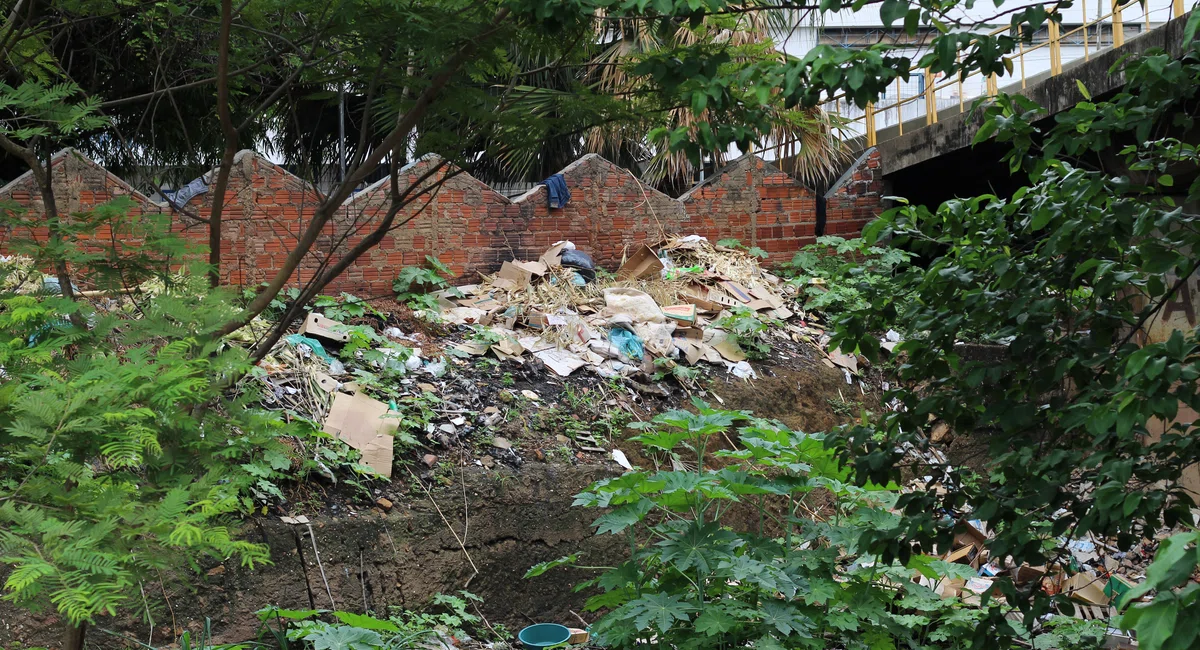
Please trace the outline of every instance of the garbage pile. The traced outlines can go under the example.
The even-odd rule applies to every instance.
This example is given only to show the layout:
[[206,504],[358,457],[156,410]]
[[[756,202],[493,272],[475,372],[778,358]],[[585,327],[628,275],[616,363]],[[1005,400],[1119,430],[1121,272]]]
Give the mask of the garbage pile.
[[505,262],[499,272],[477,284],[439,292],[440,317],[447,322],[473,326],[478,334],[455,348],[461,355],[482,356],[491,353],[501,360],[518,360],[528,354],[564,378],[584,366],[605,377],[627,376],[640,372],[652,374],[658,365],[710,363],[724,366],[739,378],[755,377],[740,337],[728,324],[738,317],[776,324],[796,341],[821,335],[802,324],[791,324],[796,289],[760,267],[756,259],[744,251],[713,244],[703,237],[695,235],[668,239],[653,246],[643,245],[632,253],[612,276],[596,269],[590,257],[568,241],[558,242],[534,261],[513,260]]
[[[1115,617],[1122,596],[1144,581],[1146,568],[1151,563],[1160,541],[1172,532],[1163,531],[1154,539],[1144,539],[1127,552],[1123,552],[1110,540],[1101,539],[1091,534],[1081,538],[1058,538],[1058,552],[1050,554],[1061,559],[1042,566],[1016,565],[1011,558],[990,555],[988,545],[991,538],[987,522],[971,518],[969,513],[959,513],[958,529],[951,546],[941,557],[944,561],[970,568],[953,577],[939,579],[921,578],[921,583],[932,589],[944,598],[957,597],[969,606],[980,606],[984,593],[1002,601],[1004,597],[995,583],[998,578],[1009,577],[1019,588],[1035,584],[1048,595],[1065,595],[1073,601],[1074,611],[1059,613],[1079,619],[1105,621]],[[906,451],[911,458],[928,466],[949,467],[948,458],[934,446],[923,452],[909,446]],[[942,492],[948,475],[941,477],[925,476],[914,479],[902,489],[906,492],[932,490]],[[1106,648],[1137,648],[1137,641],[1129,635],[1110,627],[1107,631]],[[933,425],[933,432],[946,430],[945,423],[939,422]]]

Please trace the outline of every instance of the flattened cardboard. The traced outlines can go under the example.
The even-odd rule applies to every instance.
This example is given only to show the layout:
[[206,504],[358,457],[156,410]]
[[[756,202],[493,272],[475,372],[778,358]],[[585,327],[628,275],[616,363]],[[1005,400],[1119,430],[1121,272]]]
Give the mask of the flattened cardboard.
[[303,323],[299,331],[300,334],[317,338],[341,342],[347,342],[349,339],[349,332],[339,332],[334,330],[338,323],[319,314],[315,313],[310,313]]
[[710,292],[707,287],[697,284],[691,284],[685,291],[681,293],[680,297],[688,303],[696,305],[698,309],[706,311],[715,312],[720,310],[720,305],[708,299]]
[[678,322],[690,324],[695,322],[696,318],[696,304],[685,304],[683,305],[675,305],[662,307],[663,314],[668,318]]
[[490,312],[496,310],[503,309],[506,305],[488,295],[480,297],[477,296],[458,300],[458,305],[465,307],[470,307],[484,310]]
[[383,476],[391,478],[392,469],[394,433],[398,427],[399,419],[383,417],[389,412],[388,405],[360,393],[353,394],[337,393],[324,423],[324,431],[362,452],[362,462]]
[[[843,353],[839,350],[830,350],[828,353],[829,358],[832,363],[848,370],[853,373],[858,373],[858,368],[857,359],[853,356]],[[960,543],[962,544],[970,543],[970,539]],[[956,546],[960,544],[956,537]]]
[[526,351],[517,339],[512,336],[505,336],[498,342],[492,346],[492,350],[500,352],[511,357],[519,357]]
[[944,560],[949,563],[973,564],[978,555],[978,548],[973,545],[967,545],[949,553]]
[[765,300],[758,299],[754,299],[745,305],[750,309],[754,311],[763,311],[773,309],[771,303]]
[[673,343],[681,352],[687,361],[688,365],[694,365],[703,357],[704,352],[697,341],[682,337],[673,337]]
[[658,276],[664,267],[663,263],[651,248],[643,244],[638,250],[634,252],[622,266],[617,270],[617,277],[622,280],[633,280],[649,276]]
[[748,289],[738,283],[728,280],[720,282],[721,288],[731,296],[742,303],[750,303],[753,299]]
[[787,320],[791,318],[795,314],[790,310],[783,306],[777,307],[773,310],[775,318],[782,320]]
[[513,282],[517,288],[523,287],[529,285],[535,276],[539,277],[545,274],[547,270],[546,265],[541,262],[505,261],[502,265],[497,277]]
[[318,386],[327,393],[333,393],[337,390],[338,382],[329,375],[324,373],[317,372],[315,374]]
[[725,359],[732,362],[738,362],[746,360],[746,355],[732,338],[726,338],[711,346]]
[[454,349],[472,356],[484,356],[490,348],[488,344],[476,341],[465,341],[454,346],[453,349]]
[[740,302],[735,298],[716,289],[708,291],[707,299],[719,307],[711,311],[718,311],[720,307],[731,307],[745,306],[745,303]]
[[1110,598],[1105,593],[1105,581],[1097,576],[1088,572],[1081,572],[1072,576],[1063,583],[1063,593],[1074,599],[1091,605],[1106,606],[1110,604]]
[[772,308],[777,309],[784,306],[784,302],[780,297],[767,289],[758,285],[750,287],[750,294],[755,298],[769,302]]
[[585,365],[587,362],[569,350],[553,348],[534,353],[533,356],[539,359],[554,372],[560,376],[569,376],[572,372]]

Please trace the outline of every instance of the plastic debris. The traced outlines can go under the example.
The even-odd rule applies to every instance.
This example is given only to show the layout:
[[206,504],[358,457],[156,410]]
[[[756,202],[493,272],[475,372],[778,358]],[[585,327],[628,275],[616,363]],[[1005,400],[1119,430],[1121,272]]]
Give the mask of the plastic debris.
[[303,358],[311,354],[329,363],[335,360],[328,354],[321,343],[314,339],[298,334],[286,336],[285,340],[296,348]]
[[645,351],[643,343],[637,334],[628,329],[621,327],[613,327],[609,333],[609,340],[618,353],[628,359],[639,360],[643,358]]

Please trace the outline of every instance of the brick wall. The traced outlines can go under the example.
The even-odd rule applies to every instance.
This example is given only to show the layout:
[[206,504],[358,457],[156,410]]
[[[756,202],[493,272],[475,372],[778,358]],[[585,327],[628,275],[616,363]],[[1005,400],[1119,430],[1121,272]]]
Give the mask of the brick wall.
[[[555,241],[570,239],[602,266],[613,270],[636,245],[676,234],[700,234],[714,241],[730,237],[768,251],[771,262],[784,261],[818,235],[818,199],[811,189],[755,156],[743,156],[676,199],[640,183],[632,173],[595,155],[587,155],[562,170],[572,198],[563,209],[549,209],[544,186],[511,200],[468,174],[453,171],[436,157],[426,157],[404,168],[401,185],[423,182],[424,191],[395,216],[397,226],[324,292],[347,291],[366,296],[390,294],[392,281],[402,266],[422,264],[426,255],[435,255],[464,278],[495,271],[505,259],[534,259]],[[254,284],[268,280],[297,243],[321,198],[306,182],[252,152],[239,153],[231,174],[223,220],[223,277],[232,284]],[[382,219],[390,204],[390,184],[386,179],[359,192],[340,208],[292,279],[293,284],[305,283],[326,263],[356,243]],[[57,203],[63,213],[85,211],[118,195],[130,195],[140,212],[169,212],[77,152],[65,151],[55,157],[53,164]],[[826,195],[826,234],[853,235],[881,210],[878,152],[870,150],[857,160]],[[211,194],[194,198],[183,214],[173,214],[174,227],[198,244],[207,244],[207,226],[193,217],[211,213]],[[42,203],[28,174],[0,189],[0,205],[8,199],[38,214]],[[17,234],[0,231],[0,251]]]
[[877,149],[872,148],[863,153],[833,185],[826,195],[826,206],[824,234],[840,236],[850,238],[858,235],[866,224],[882,211],[883,182],[880,167],[880,155]]

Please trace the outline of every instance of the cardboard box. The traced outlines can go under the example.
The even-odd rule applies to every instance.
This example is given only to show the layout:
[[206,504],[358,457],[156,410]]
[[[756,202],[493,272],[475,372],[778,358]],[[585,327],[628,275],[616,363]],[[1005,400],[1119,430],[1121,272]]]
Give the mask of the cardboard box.
[[[960,520],[962,531],[955,534],[954,543],[955,548],[965,545],[974,545],[982,548],[986,545],[987,537],[984,533],[965,520]],[[857,371],[857,362],[855,359],[852,370]],[[834,359],[835,363],[838,363],[838,359]],[[849,358],[854,361],[854,356]]]
[[338,392],[324,423],[324,431],[362,452],[362,462],[383,476],[389,478],[392,474],[394,432],[398,429],[399,419],[395,417],[387,417],[389,410],[388,405],[360,393],[348,394]]
[[334,330],[341,325],[340,324],[317,313],[310,313],[301,326],[299,333],[307,336],[340,342],[347,342],[350,336],[348,332]]
[[623,280],[634,280],[650,276],[658,276],[665,267],[663,263],[651,248],[643,244],[639,249],[635,251],[617,271],[617,278]]
[[669,319],[682,323],[690,324],[695,322],[696,318],[696,305],[692,304],[685,304],[683,305],[675,305],[662,307],[663,314]]

